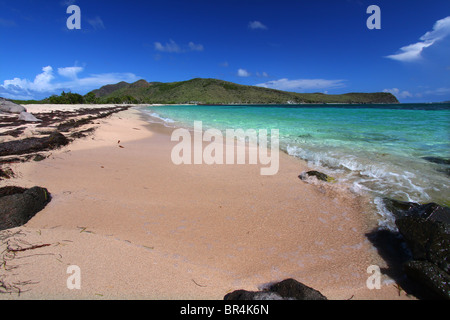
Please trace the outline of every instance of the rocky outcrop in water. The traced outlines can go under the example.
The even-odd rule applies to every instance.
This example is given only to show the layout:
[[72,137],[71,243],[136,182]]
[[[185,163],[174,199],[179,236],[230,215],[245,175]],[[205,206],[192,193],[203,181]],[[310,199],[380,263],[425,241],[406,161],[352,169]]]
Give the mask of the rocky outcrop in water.
[[393,199],[385,198],[383,202],[387,210],[393,213],[396,220],[406,217],[411,217],[428,219],[434,221],[442,221],[448,224],[450,223],[450,208],[442,206],[438,204],[434,203],[422,204],[411,202],[398,201]]
[[430,157],[423,157],[423,159],[437,164],[441,164],[450,165],[450,159],[442,158],[438,157],[434,157],[428,156]]
[[437,171],[441,172],[447,175],[448,176],[450,176],[450,160],[449,158],[435,157],[430,156],[421,158],[427,161],[438,165]]
[[327,300],[327,298],[318,291],[303,284],[293,279],[287,279],[278,283],[272,284],[265,290],[254,292],[255,291],[237,290],[225,295],[224,300]]
[[28,189],[17,187],[4,187],[0,189],[0,231],[21,226],[28,222],[33,216],[44,208],[50,202],[51,198],[50,194],[47,189],[39,187],[35,187]]
[[314,177],[319,180],[321,181],[328,182],[334,182],[335,179],[321,172],[315,171],[307,171],[309,172],[304,172],[299,175],[299,178],[304,181],[307,181],[310,177]]

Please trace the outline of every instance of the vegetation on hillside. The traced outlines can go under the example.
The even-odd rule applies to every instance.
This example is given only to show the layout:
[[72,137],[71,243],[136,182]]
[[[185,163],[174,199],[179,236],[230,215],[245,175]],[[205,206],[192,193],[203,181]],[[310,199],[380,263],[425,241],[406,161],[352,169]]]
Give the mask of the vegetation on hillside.
[[130,96],[134,98],[140,103],[180,104],[185,103],[216,104],[285,104],[290,103],[294,104],[309,103],[398,103],[398,101],[391,93],[350,93],[339,95],[330,95],[319,93],[301,93],[289,92],[254,86],[242,85],[215,79],[207,79],[198,78],[186,81],[168,83],[154,82],[149,83],[143,80],[130,84],[123,82],[116,85],[105,86],[97,90],[91,91],[100,100]]
[[83,104],[211,104],[288,104],[329,103],[358,104],[381,103],[398,103],[397,99],[391,93],[350,93],[338,95],[331,95],[320,93],[301,93],[289,92],[254,86],[242,85],[215,79],[207,79],[197,78],[191,80],[171,83],[151,82],[140,80],[134,83],[120,82],[116,84],[108,85],[92,91],[83,96],[77,93],[65,92],[58,96],[53,95],[41,101],[16,101],[16,103]]

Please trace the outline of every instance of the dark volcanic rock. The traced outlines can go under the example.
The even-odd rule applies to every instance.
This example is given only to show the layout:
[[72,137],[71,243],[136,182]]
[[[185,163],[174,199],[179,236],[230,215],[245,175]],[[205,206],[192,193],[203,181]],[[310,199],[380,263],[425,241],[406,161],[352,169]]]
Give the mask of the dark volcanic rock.
[[329,182],[331,178],[327,175],[323,173],[316,171],[308,171],[310,172],[305,172],[300,175],[299,177],[301,180],[305,180],[309,177],[315,177],[319,180],[327,182]]
[[12,186],[8,186],[6,187],[0,188],[0,197],[16,194],[20,194],[24,193],[27,189],[20,187]]
[[287,279],[278,283],[272,284],[267,290],[255,292],[243,290],[238,290],[225,295],[224,300],[326,300],[328,299],[318,291],[303,284],[293,279]]
[[444,207],[434,203],[422,204],[398,201],[390,199],[384,199],[385,207],[392,212],[396,218],[395,222],[398,230],[411,252],[412,259],[403,264],[404,270],[408,277],[425,286],[439,296],[439,298],[450,299],[450,208]]
[[242,290],[237,290],[225,295],[224,300],[230,301],[231,300],[236,301],[263,300],[283,300],[283,298],[276,294],[268,292],[264,292],[262,291],[258,292]]
[[422,159],[438,164],[443,164],[450,165],[450,159],[448,159],[437,157],[423,157]]
[[405,239],[412,253],[414,260],[425,260],[434,264],[448,273],[450,270],[450,225],[444,222],[428,220],[421,218],[407,217],[396,220],[396,224],[400,232]]
[[2,188],[0,190],[0,231],[21,226],[28,222],[34,215],[43,209],[50,202],[51,198],[50,194],[47,189],[39,187],[34,187],[29,189],[25,189],[18,187],[5,187],[8,189]]
[[326,297],[321,294],[320,292],[301,283],[293,279],[286,279],[281,282],[274,284],[269,287],[269,291],[277,293],[284,298],[293,298],[297,300],[326,300]]
[[450,208],[441,206],[435,203],[421,204],[416,203],[412,202],[405,202],[387,198],[383,198],[383,202],[387,210],[393,213],[396,219],[399,219],[403,217],[419,217],[427,219],[434,221],[442,221],[450,224]]
[[69,142],[65,136],[58,132],[54,132],[47,137],[39,138],[28,138],[21,140],[11,141],[0,143],[0,156],[17,155],[21,155],[29,153],[55,149],[68,144]]
[[417,203],[408,202],[400,201],[393,199],[387,198],[383,198],[383,203],[388,211],[389,211],[396,217],[394,218],[399,218],[407,215],[408,211],[418,205]]
[[427,261],[418,261],[414,260],[406,263],[404,267],[405,273],[410,277],[415,279],[427,287],[432,289],[440,298],[450,299],[450,278],[449,274],[445,272],[434,264]]
[[432,157],[423,157],[422,159],[426,160],[426,161],[434,163],[440,166],[437,167],[436,170],[443,173],[448,176],[450,176],[450,158]]

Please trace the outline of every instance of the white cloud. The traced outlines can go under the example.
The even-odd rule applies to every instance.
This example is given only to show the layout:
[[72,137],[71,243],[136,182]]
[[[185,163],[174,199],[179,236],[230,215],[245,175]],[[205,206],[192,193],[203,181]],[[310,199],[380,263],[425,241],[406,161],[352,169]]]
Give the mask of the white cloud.
[[189,42],[188,46],[191,51],[203,51],[204,49],[203,45],[199,44],[196,44],[192,42]]
[[187,46],[183,48],[174,41],[172,40],[171,40],[167,43],[163,44],[160,42],[155,42],[154,45],[155,50],[162,52],[175,53],[180,53],[192,51],[203,51],[205,47],[201,44],[196,44],[193,42],[189,42]]
[[114,73],[92,74],[86,77],[79,77],[78,74],[85,70],[81,67],[70,67],[58,68],[58,75],[65,79],[57,79],[51,66],[47,66],[43,68],[41,73],[37,75],[33,81],[26,79],[15,78],[11,80],[4,80],[3,84],[0,83],[0,95],[6,98],[15,99],[41,99],[49,96],[52,94],[59,94],[63,89],[82,94],[105,85],[117,83],[123,81],[134,82],[140,79],[132,73]]
[[391,93],[397,97],[399,99],[416,98],[431,97],[435,97],[430,99],[432,100],[430,101],[437,101],[443,97],[450,95],[450,87],[438,87],[440,88],[433,89],[429,89],[425,91],[420,92],[412,93],[408,91],[403,91],[397,88],[387,89],[383,90],[383,92],[387,92]]
[[118,83],[122,81],[129,82],[134,82],[141,79],[132,73],[104,73],[102,74],[92,74],[88,77],[78,79],[78,78],[70,82],[61,83],[59,86],[62,88],[66,87],[70,89],[79,91],[84,89],[84,91],[90,89],[95,89],[105,85]]
[[423,93],[426,95],[438,95],[438,96],[450,94],[450,88],[442,87],[440,88],[435,89],[431,90],[428,90]]
[[12,87],[16,90],[20,89],[40,92],[49,90],[51,86],[50,82],[54,79],[53,70],[52,66],[47,66],[42,68],[42,72],[35,77],[34,81],[30,81],[26,79],[15,78],[11,80],[5,80],[2,86],[1,84],[0,86],[7,90],[8,87]]
[[256,29],[262,30],[266,30],[268,29],[267,26],[266,26],[259,21],[252,21],[251,23],[250,21],[248,27],[253,30],[258,30]]
[[414,44],[413,44],[400,48],[401,53],[396,54],[387,56],[387,58],[388,58],[399,61],[406,62],[410,62],[419,60],[421,58],[421,54],[424,48],[429,47],[435,43],[433,42],[429,42],[427,43],[423,42],[419,42]]
[[58,68],[58,74],[65,77],[73,79],[75,79],[77,78],[77,74],[83,71],[85,69],[81,67],[66,67],[64,68]]
[[425,35],[420,38],[420,39],[424,41],[428,41],[432,40],[435,41],[440,40],[450,35],[450,16],[449,16],[445,18],[437,21],[434,26],[432,31],[427,32]]
[[106,29],[103,20],[98,16],[94,17],[96,18],[91,19],[87,19],[88,23],[96,30]]
[[52,66],[47,66],[42,69],[42,73],[37,75],[35,78],[34,82],[32,84],[36,91],[45,91],[50,86],[50,82],[54,79],[53,70]]
[[413,97],[413,93],[412,95],[409,91],[401,91],[401,90],[397,88],[394,88],[390,89],[384,89],[383,92],[390,93],[397,97],[398,98],[402,99],[406,98],[410,98]]
[[243,69],[238,69],[237,75],[241,77],[249,77],[251,75],[247,70]]
[[421,58],[421,54],[424,49],[431,46],[438,41],[441,40],[450,35],[450,16],[445,18],[437,21],[434,25],[433,30],[426,33],[421,37],[419,42],[405,46],[400,49],[400,53],[394,54],[386,57],[398,61],[406,62],[410,62],[419,60]]
[[337,80],[315,79],[302,79],[290,80],[286,78],[277,80],[271,81],[255,85],[262,87],[269,88],[286,91],[302,91],[300,92],[315,90],[331,89],[345,87],[344,80]]
[[181,52],[181,48],[172,40],[170,40],[170,42],[164,45],[159,42],[155,42],[155,50],[163,52],[168,52],[172,53],[174,52],[176,53]]
[[74,5],[76,2],[76,0],[65,0],[61,1],[61,5],[63,6],[67,6],[65,7],[72,5]]

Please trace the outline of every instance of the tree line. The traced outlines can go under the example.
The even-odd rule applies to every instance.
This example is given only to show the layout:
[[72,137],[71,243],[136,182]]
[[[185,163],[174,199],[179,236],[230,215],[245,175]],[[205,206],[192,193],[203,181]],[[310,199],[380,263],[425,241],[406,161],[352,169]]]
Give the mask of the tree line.
[[138,104],[139,102],[137,99],[129,95],[117,97],[99,98],[93,92],[89,92],[89,93],[83,96],[79,94],[70,92],[63,92],[59,95],[53,95],[43,100],[42,99],[42,103],[51,104]]

